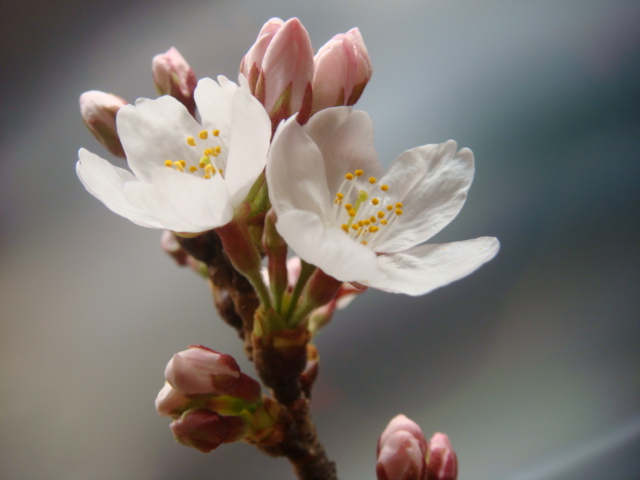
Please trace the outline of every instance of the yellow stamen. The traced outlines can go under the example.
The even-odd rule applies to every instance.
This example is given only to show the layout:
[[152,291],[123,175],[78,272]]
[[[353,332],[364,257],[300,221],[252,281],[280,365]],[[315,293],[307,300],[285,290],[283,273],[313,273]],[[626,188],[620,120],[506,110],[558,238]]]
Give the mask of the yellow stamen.
[[377,219],[376,218],[375,216],[371,216],[370,219],[371,223],[375,223]]
[[173,166],[173,162],[171,160],[167,159],[164,163],[166,167],[171,167]]
[[357,224],[353,224],[352,226],[351,224],[351,228],[354,230],[358,230],[359,226]]
[[344,194],[343,194],[339,192],[336,194],[336,198],[340,199],[340,200],[344,198]]
[[347,204],[345,204],[344,207],[347,211],[349,211],[353,209],[353,205],[349,203]]
[[402,208],[403,206],[404,205],[400,202],[398,202],[394,205],[398,208]]
[[362,239],[361,244],[366,245],[367,245],[367,241],[363,240]]
[[194,137],[190,137],[192,136],[188,137],[187,138],[187,144],[194,147],[196,146],[196,143]]
[[342,227],[341,225],[342,230],[343,230],[348,233],[349,232],[349,228],[347,224],[342,224]]
[[215,147],[215,151],[218,155],[221,152],[222,148],[221,146],[217,146]]
[[190,166],[189,169],[190,172],[192,173],[198,170],[198,167],[194,166]]
[[379,199],[375,198],[373,198],[371,202],[373,205],[377,206],[379,203],[380,202]]
[[381,185],[380,188],[381,190],[386,192],[389,188],[389,186],[387,185]]
[[383,225],[387,225],[387,220],[385,219],[383,219],[379,222]]
[[370,177],[369,179],[369,183],[371,184],[375,184],[377,180],[376,179],[375,177]]
[[[209,164],[205,166],[205,173],[208,175],[212,176],[216,173],[216,169],[210,164]],[[206,175],[205,176],[206,178]]]
[[386,208],[388,212],[389,211],[393,210],[393,206],[392,205],[388,205]]
[[183,168],[186,167],[186,161],[184,160],[180,160],[178,161],[182,166]]
[[356,213],[356,211],[352,209],[348,211],[348,215],[351,217],[355,217]]
[[199,167],[201,168],[205,168],[206,165],[211,163],[208,157],[204,156],[200,159],[199,163]]
[[399,216],[403,214],[403,211],[399,208],[398,207],[395,211],[395,214]]
[[353,180],[354,178],[353,174],[349,173],[348,172],[345,176],[345,179],[349,181]]
[[184,170],[184,168],[181,162],[179,161],[175,161],[177,162],[173,162],[173,166],[178,170],[181,172],[185,171]]
[[220,133],[220,131],[216,129],[212,130],[212,132],[213,136],[218,137]]
[[207,139],[208,137],[208,132],[205,130],[201,130],[203,131],[199,132],[199,138],[203,140]]
[[356,177],[359,177],[363,175],[363,170],[357,169],[354,173]]
[[380,219],[384,218],[385,214],[383,211],[379,211],[377,215]]

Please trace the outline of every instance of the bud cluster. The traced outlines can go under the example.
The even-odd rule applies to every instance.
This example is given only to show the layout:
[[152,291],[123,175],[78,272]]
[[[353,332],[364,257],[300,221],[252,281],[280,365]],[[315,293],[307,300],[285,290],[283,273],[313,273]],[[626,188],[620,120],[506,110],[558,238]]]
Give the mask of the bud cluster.
[[403,415],[398,415],[392,419],[378,440],[376,473],[379,480],[457,480],[457,459],[446,434],[436,432],[428,442],[418,425]]
[[208,453],[223,443],[229,443],[243,439],[250,429],[255,413],[261,411],[262,403],[259,383],[242,373],[235,359],[229,355],[219,353],[202,346],[193,346],[188,349],[174,355],[167,365],[165,372],[166,383],[156,398],[156,409],[161,416],[172,417],[171,429],[178,442]]

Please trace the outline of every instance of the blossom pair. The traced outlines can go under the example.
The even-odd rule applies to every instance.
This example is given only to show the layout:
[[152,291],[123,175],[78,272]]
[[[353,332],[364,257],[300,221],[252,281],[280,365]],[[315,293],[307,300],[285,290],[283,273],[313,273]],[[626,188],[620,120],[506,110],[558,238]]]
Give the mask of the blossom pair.
[[[487,237],[441,245],[421,245],[453,220],[463,205],[474,174],[473,154],[467,149],[458,150],[454,141],[413,148],[399,156],[384,175],[373,144],[373,125],[367,114],[347,106],[323,108],[329,105],[355,102],[370,75],[370,63],[357,29],[332,39],[315,57],[315,75],[309,80],[308,36],[296,18],[285,22],[274,20],[268,22],[242,64],[239,85],[223,77],[198,81],[194,96],[199,121],[174,97],[164,96],[154,100],[143,99],[120,108],[116,118],[118,138],[132,172],[118,167],[81,148],[76,170],[86,189],[113,211],[142,226],[172,230],[178,234],[191,236],[232,223],[252,187],[265,170],[270,201],[277,216],[277,231],[302,259],[341,281],[358,283],[387,291],[419,295],[467,275],[494,256],[500,246],[495,238]],[[271,141],[272,121],[284,112],[304,108],[304,93],[295,84],[301,80],[313,85],[313,91],[341,91],[336,101],[313,102],[313,116],[301,123],[301,112],[280,123]],[[282,105],[280,87],[290,91],[285,96],[291,105],[274,116],[274,104]],[[273,68],[290,73],[284,84],[278,84]],[[269,93],[271,84],[278,85],[276,93]],[[330,54],[336,50],[350,53]]]

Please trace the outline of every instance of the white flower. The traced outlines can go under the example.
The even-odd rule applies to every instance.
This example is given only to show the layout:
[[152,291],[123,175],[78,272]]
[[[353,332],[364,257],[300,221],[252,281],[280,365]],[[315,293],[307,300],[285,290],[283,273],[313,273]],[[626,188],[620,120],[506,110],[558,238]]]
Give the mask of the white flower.
[[369,115],[360,111],[352,111],[350,107],[337,107],[324,110],[313,116],[305,126],[300,126],[293,117],[280,125],[272,143],[266,169],[270,200],[278,217],[277,230],[299,256],[339,280],[353,282],[392,292],[420,295],[464,277],[495,256],[499,248],[497,238],[485,237],[454,243],[420,245],[445,227],[457,214],[463,205],[474,174],[473,153],[466,148],[456,152],[456,143],[451,140],[442,144],[425,145],[404,152],[392,164],[384,177],[373,143],[373,129]]
[[140,99],[135,104],[122,107],[117,116],[117,128],[131,171],[113,166],[107,161],[84,149],[80,150],[76,171],[85,188],[113,211],[142,226],[188,233],[198,233],[224,225],[233,218],[233,209],[242,202],[265,166],[271,131],[270,120],[262,105],[251,95],[245,79],[241,76],[239,86],[220,75],[217,83],[208,77],[200,80],[194,94],[201,122],[197,123],[181,102],[168,95],[154,100]]

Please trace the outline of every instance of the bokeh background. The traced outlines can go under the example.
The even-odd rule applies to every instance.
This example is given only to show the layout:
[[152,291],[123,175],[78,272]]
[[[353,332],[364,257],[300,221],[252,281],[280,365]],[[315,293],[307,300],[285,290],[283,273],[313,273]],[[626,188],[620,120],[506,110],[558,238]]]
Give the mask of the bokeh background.
[[464,210],[435,240],[444,242],[495,234],[503,245],[498,257],[468,278],[423,297],[414,298],[370,291],[338,315],[316,340],[323,358],[312,410],[321,436],[343,479],[374,479],[376,439],[391,417],[402,411],[429,432],[447,431],[460,457],[460,479],[570,480],[575,479],[638,480],[640,470],[640,3],[611,0],[598,2],[359,0],[112,1],[35,0],[2,2],[0,198],[0,478],[33,480],[138,479],[293,479],[286,460],[267,458],[245,444],[228,445],[208,455],[177,445],[152,405],[171,354],[197,342],[234,355],[250,371],[234,333],[215,316],[206,283],[186,269],[179,270],[159,249],[160,232],[141,228],[113,214],[84,190],[73,171],[79,146],[110,157],[81,124],[76,101],[80,93],[91,88],[112,92],[130,100],[155,95],[150,72],[151,57],[176,45],[200,77],[222,74],[235,78],[240,59],[268,18],[298,16],[307,27],[316,50],[336,33],[359,26],[373,60],[374,75],[358,105],[373,117],[380,157],[387,164],[406,148],[453,138],[476,153],[477,175]]

